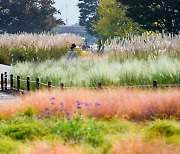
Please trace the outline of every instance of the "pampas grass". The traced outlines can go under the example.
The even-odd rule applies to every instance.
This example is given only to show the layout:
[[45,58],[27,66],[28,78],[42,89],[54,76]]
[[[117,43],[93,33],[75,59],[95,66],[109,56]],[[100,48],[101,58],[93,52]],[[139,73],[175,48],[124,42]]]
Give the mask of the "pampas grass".
[[180,52],[180,33],[179,35],[175,35],[162,33],[153,33],[149,35],[145,33],[141,35],[130,35],[128,34],[126,38],[122,39],[117,37],[116,38],[107,40],[104,47],[105,53],[114,52],[119,53],[136,54],[140,53],[144,53],[148,52],[150,54],[154,52],[157,53],[166,53],[170,52],[175,54]]
[[81,37],[78,36],[73,34],[64,35],[52,34],[48,33],[34,34],[23,33],[19,34],[1,34],[0,37],[0,47],[3,48],[5,47],[6,49],[21,48],[21,47],[26,48],[35,48],[36,50],[44,48],[44,49],[57,48],[62,48],[68,46],[69,46],[73,43],[77,44],[79,47],[82,43],[82,41]]
[[38,63],[29,63],[31,62],[17,63],[14,68],[13,71],[14,76],[19,75],[24,79],[26,79],[28,75],[32,80],[36,80],[37,77],[39,77],[41,82],[46,83],[51,80],[54,86],[58,86],[62,83],[64,83],[66,87],[70,87],[74,86],[79,87],[93,87],[97,86],[97,83],[101,82],[103,86],[114,86],[135,85],[152,84],[154,80],[157,80],[159,84],[176,84],[180,83],[180,62],[178,58],[171,58],[167,56],[161,56],[157,58],[145,60],[129,59],[123,62],[113,61],[109,61],[107,58],[92,60],[67,61],[62,59],[56,61],[52,60],[48,60],[44,62]]

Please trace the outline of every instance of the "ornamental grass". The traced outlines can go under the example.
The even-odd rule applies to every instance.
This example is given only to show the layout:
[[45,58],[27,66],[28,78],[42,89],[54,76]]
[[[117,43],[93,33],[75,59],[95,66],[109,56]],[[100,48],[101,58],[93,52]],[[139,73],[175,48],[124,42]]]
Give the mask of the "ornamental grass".
[[96,90],[74,89],[65,90],[39,91],[34,93],[30,93],[17,98],[8,103],[1,105],[0,114],[1,118],[5,118],[13,116],[20,112],[24,112],[30,107],[34,109],[41,120],[49,116],[59,115],[61,117],[69,119],[81,115],[84,117],[102,118],[103,119],[123,118],[136,121],[151,120],[157,118],[163,119],[170,118],[180,118],[180,89],[148,90],[123,89],[115,90]]

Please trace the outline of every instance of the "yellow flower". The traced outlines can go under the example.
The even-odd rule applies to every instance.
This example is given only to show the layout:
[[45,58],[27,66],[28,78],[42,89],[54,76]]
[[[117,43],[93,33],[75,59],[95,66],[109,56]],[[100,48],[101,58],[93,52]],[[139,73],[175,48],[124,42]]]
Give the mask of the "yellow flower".
[[82,51],[81,54],[84,55],[88,55],[88,51]]

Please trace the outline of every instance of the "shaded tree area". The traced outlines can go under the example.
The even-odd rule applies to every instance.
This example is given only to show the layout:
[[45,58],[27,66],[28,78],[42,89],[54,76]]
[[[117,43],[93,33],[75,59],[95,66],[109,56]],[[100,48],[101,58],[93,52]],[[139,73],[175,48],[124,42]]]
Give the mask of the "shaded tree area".
[[65,23],[60,19],[56,19],[53,15],[61,13],[53,6],[54,2],[54,0],[1,0],[0,3],[0,33],[5,33],[3,32],[12,33],[24,32],[31,33],[36,33],[46,31],[50,31],[56,26]]
[[174,33],[178,33],[180,30],[180,0],[118,0],[116,1],[120,2],[128,7],[127,14],[127,16],[131,18],[136,22],[138,22],[141,26],[143,28],[147,30],[151,30],[156,31],[156,30],[160,32],[163,30],[166,32]]
[[98,35],[97,34],[93,26],[93,25],[98,19],[98,14],[97,10],[98,4],[99,3],[98,0],[79,0],[78,6],[80,10],[80,14],[79,21],[80,25],[85,27],[87,32],[92,35],[94,36]]

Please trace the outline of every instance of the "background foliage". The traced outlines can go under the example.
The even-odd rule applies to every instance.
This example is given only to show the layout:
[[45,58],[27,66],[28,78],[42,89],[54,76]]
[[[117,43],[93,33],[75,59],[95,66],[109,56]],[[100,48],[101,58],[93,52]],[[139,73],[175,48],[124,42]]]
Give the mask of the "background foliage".
[[129,33],[133,34],[137,34],[141,32],[142,31],[139,25],[131,20],[130,18],[126,17],[126,10],[127,8],[121,4],[117,2],[115,1],[117,0],[102,0],[99,5],[97,10],[99,15],[99,20],[94,24],[95,28],[95,29],[98,33],[103,39],[112,38],[118,36],[122,38],[127,36],[126,35]]
[[174,33],[174,34],[179,32],[180,30],[180,7],[179,9],[180,4],[180,0],[153,0],[149,1],[143,0],[117,0],[128,7],[127,16],[131,18],[136,22],[138,22],[141,26],[143,28],[147,30],[159,31],[160,33],[163,29],[166,32]]
[[85,26],[88,33],[92,35],[96,36],[97,34],[94,29],[93,26],[93,25],[98,19],[98,14],[97,10],[98,4],[98,0],[79,0],[78,6],[80,10],[79,24],[82,26]]
[[5,33],[3,32],[11,33],[28,32],[28,33],[32,32],[36,33],[39,32],[50,31],[56,26],[63,23],[64,22],[60,19],[56,19],[54,16],[55,14],[60,13],[53,5],[54,4],[54,0],[15,0],[1,0],[0,3],[0,33]]

